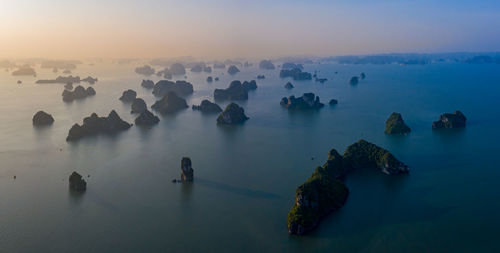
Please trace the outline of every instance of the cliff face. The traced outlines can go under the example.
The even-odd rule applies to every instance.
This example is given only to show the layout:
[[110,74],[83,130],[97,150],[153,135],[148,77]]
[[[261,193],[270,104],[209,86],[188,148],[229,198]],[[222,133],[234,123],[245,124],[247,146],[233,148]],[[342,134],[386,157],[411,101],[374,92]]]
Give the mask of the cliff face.
[[353,169],[370,168],[380,168],[385,174],[394,174],[409,173],[408,167],[398,160],[390,153],[386,150],[364,140],[360,140],[347,148],[343,156],[333,149],[329,153],[328,159],[323,166],[317,167],[311,176],[301,185],[297,188],[295,196],[295,203],[288,215],[287,224],[289,233],[292,234],[302,235],[314,229],[320,222],[323,217],[340,208],[344,205],[350,191],[343,182],[349,171]]
[[343,175],[343,164],[342,157],[333,149],[329,158],[323,167],[317,167],[309,179],[297,188],[295,198],[295,203],[288,215],[287,225],[289,233],[301,235],[313,230],[319,223],[322,218],[332,212],[342,207],[348,197],[349,191],[343,182],[339,180]]

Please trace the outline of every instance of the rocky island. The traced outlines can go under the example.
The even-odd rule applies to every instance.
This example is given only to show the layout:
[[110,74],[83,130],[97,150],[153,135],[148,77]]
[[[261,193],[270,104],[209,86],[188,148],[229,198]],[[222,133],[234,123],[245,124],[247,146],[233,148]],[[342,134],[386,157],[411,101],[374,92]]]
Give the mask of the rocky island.
[[247,90],[248,91],[257,89],[257,85],[255,80],[250,80],[252,81],[244,81],[242,84],[243,88]]
[[85,191],[86,189],[87,184],[86,182],[79,173],[75,172],[73,172],[69,177],[69,186],[70,190],[77,191]]
[[148,89],[152,89],[154,86],[155,85],[153,81],[151,80],[142,80],[141,86]]
[[405,123],[400,113],[393,112],[386,121],[385,133],[388,134],[407,134],[411,132],[411,130]]
[[138,126],[151,126],[159,123],[160,119],[148,110],[147,109],[140,113],[140,114],[135,120],[135,124]]
[[179,96],[186,96],[193,93],[193,86],[191,83],[181,80],[174,82],[167,80],[161,80],[154,85],[153,91],[152,93],[156,96],[164,96],[171,91],[176,93]]
[[137,94],[138,93],[133,90],[129,89],[122,93],[122,96],[118,99],[124,102],[131,102],[136,98]]
[[247,89],[249,85],[243,86],[243,85],[240,81],[236,80],[231,82],[228,88],[224,89],[215,89],[214,92],[214,99],[217,100],[244,100],[248,99],[248,89]]
[[54,122],[54,118],[49,114],[43,111],[39,111],[33,116],[32,121],[33,125],[36,126],[43,126],[50,125]]
[[218,116],[217,121],[218,124],[240,124],[244,122],[249,119],[244,113],[244,109],[235,103],[230,103],[220,115]]
[[219,62],[215,62],[213,65],[214,69],[225,69],[226,67],[224,63]]
[[203,113],[218,113],[222,112],[222,110],[220,106],[215,103],[210,102],[210,101],[206,99],[202,101],[200,105],[193,105],[192,108],[194,110],[198,110],[202,112]]
[[289,77],[293,78],[293,80],[312,80],[312,76],[311,73],[305,72],[298,68],[294,68],[292,69],[282,69],[280,72],[280,78],[284,78]]
[[349,83],[352,85],[357,85],[359,82],[359,78],[357,76],[353,76],[350,80]]
[[72,91],[65,89],[62,94],[63,98],[63,101],[67,102],[71,102],[74,100],[82,99],[88,97],[88,96],[92,96],[96,94],[95,90],[91,87],[87,87],[87,89],[80,85],[79,85]]
[[186,73],[186,71],[184,65],[180,63],[173,63],[170,67],[169,69],[171,74],[174,75],[185,75]]
[[280,104],[286,108],[290,110],[294,110],[315,109],[319,109],[323,107],[324,105],[325,104],[321,103],[319,98],[317,95],[316,97],[314,93],[304,93],[302,97],[297,98],[293,95],[287,98],[287,97],[282,98]]
[[440,116],[438,120],[433,122],[432,124],[432,128],[434,129],[453,128],[462,128],[466,126],[466,120],[467,120],[465,116],[462,112],[457,110],[453,113],[445,113],[441,115]]
[[12,75],[15,76],[36,76],[36,72],[35,69],[34,69],[28,65],[23,65],[16,70],[12,72]]
[[261,60],[259,64],[259,68],[267,70],[274,70],[275,68],[274,64],[270,61],[272,60]]
[[132,103],[131,106],[131,113],[141,113],[147,110],[147,106],[144,100],[140,98],[135,98]]
[[92,113],[91,116],[84,118],[83,123],[81,126],[78,124],[74,124],[69,131],[66,141],[74,141],[84,137],[89,136],[101,134],[111,134],[129,129],[132,125],[122,120],[116,112],[112,110],[107,117],[99,117],[96,113]]
[[228,71],[227,71],[230,75],[234,75],[239,72],[241,71],[234,65],[231,65],[228,69]]
[[302,235],[314,229],[319,223],[323,217],[337,210],[343,206],[349,194],[349,190],[343,182],[345,178],[352,169],[373,168],[379,168],[385,173],[390,175],[395,174],[402,174],[410,172],[408,167],[398,160],[390,153],[386,150],[364,140],[360,140],[347,148],[342,157],[334,148],[329,153],[328,159],[324,165],[317,167],[309,179],[297,188],[295,196],[295,203],[288,215],[287,224],[288,230],[290,234]]
[[37,84],[48,84],[57,83],[61,84],[74,83],[86,82],[90,84],[95,84],[93,83],[97,82],[97,78],[93,78],[89,76],[83,79],[82,79],[78,76],[74,76],[71,75],[67,76],[59,76],[55,79],[41,79],[36,81]]
[[384,173],[389,175],[396,174],[402,174],[410,172],[408,166],[396,159],[391,153],[384,149],[364,140],[361,140],[349,146],[346,150],[343,156],[347,171],[348,170],[366,168],[376,168],[380,169]]
[[291,84],[293,83],[287,82],[284,87],[287,89],[291,89],[295,87]]
[[287,62],[286,62],[282,64],[282,69],[292,69],[297,68],[301,70],[304,68],[302,64],[298,64]]
[[143,65],[145,66],[137,67],[135,70],[136,73],[142,75],[149,76],[155,74],[155,69],[148,65]]
[[160,100],[159,100],[152,105],[151,108],[158,111],[162,114],[168,114],[177,112],[188,107],[186,100],[176,95],[176,93],[172,91],[170,91]]
[[334,99],[332,99],[329,101],[329,105],[332,106],[337,105],[338,104],[338,100]]

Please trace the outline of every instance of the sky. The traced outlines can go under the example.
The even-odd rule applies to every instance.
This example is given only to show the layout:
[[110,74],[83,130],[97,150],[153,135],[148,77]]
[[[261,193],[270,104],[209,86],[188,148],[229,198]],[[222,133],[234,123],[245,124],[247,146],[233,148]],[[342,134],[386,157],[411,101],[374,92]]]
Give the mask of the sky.
[[230,57],[267,58],[286,56],[327,56],[361,54],[396,53],[471,52],[500,51],[500,0],[420,0],[416,1],[396,0],[311,0],[307,1],[293,0],[139,0],[0,0],[0,58],[23,58],[38,57],[61,58],[93,57],[130,58],[150,58],[191,56],[203,58],[226,58]]

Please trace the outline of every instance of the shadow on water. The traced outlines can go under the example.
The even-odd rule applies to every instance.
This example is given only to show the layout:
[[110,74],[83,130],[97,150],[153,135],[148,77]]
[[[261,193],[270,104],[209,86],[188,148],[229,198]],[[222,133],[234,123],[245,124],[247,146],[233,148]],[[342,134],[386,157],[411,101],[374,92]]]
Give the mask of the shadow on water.
[[[377,169],[364,169],[354,171],[348,176],[347,183],[350,193],[344,207],[325,217],[320,223],[317,229],[311,232],[310,236],[317,238],[329,238],[337,236],[344,236],[347,234],[355,234],[367,229],[394,224],[421,222],[436,220],[450,212],[454,207],[441,207],[435,206],[429,203],[417,192],[409,191],[407,185],[409,184],[411,175],[387,175],[383,174]],[[412,198],[411,202],[405,201]]]
[[[191,199],[194,186],[194,183],[190,182],[183,182],[182,184],[181,182],[182,199],[186,201],[190,200]],[[196,178],[195,180],[197,180]]]
[[432,135],[438,138],[442,141],[447,143],[456,142],[464,137],[466,132],[466,127],[462,128],[448,129],[433,129],[432,131]]
[[217,129],[221,132],[223,132],[225,136],[231,137],[231,138],[236,136],[243,131],[245,127],[245,123],[241,123],[239,124],[234,124],[230,125],[226,124],[217,124]]
[[319,109],[315,109],[295,110],[288,110],[285,108],[282,109],[288,111],[289,118],[293,121],[302,121],[310,123],[317,121],[320,117],[321,110],[325,109],[323,108]]
[[271,199],[277,199],[281,197],[277,195],[272,193],[244,188],[242,188],[234,186],[209,180],[202,179],[197,177],[195,183],[202,186],[221,191],[223,191],[248,197],[254,198]]
[[53,126],[53,124],[49,125],[41,126],[33,126],[33,130],[37,139],[42,139],[50,137],[48,135],[50,130]]
[[71,202],[77,205],[82,202],[83,198],[85,194],[85,192],[83,191],[77,191],[71,190],[68,186],[69,197]]

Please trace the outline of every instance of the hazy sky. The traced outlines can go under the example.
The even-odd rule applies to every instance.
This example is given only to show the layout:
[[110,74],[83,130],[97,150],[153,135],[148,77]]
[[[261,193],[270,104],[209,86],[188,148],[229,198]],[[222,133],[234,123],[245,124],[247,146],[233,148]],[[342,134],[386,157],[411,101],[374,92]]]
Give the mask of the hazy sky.
[[70,0],[0,0],[0,57],[44,57],[63,58],[86,57],[147,57],[194,56],[210,58],[219,57],[272,57],[290,55],[332,55],[401,52],[486,51],[500,51],[500,0],[411,0],[349,0],[341,1],[311,0],[307,1],[291,0],[250,0],[246,1],[232,0]]

